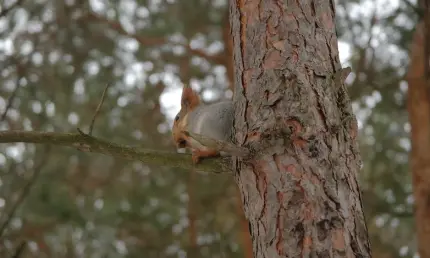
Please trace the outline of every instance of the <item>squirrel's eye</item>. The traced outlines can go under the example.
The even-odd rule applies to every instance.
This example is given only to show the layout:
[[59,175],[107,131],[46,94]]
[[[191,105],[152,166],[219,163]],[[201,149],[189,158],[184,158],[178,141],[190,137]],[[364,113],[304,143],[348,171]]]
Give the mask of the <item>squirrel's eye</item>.
[[179,117],[179,116],[178,114],[175,118],[175,121],[178,121]]

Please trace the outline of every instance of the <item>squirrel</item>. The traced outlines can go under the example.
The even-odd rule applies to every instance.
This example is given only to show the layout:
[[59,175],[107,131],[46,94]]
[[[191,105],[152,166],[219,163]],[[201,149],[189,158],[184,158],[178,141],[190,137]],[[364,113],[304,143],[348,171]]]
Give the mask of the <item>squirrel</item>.
[[202,103],[197,93],[189,86],[185,85],[182,92],[181,99],[181,108],[175,117],[172,129],[172,134],[175,145],[179,148],[187,148],[192,150],[192,162],[197,165],[201,158],[215,157],[223,154],[218,150],[204,145],[190,136],[187,132],[191,132],[197,134],[216,140],[231,143],[234,119],[234,106],[232,101],[223,101],[208,105]]

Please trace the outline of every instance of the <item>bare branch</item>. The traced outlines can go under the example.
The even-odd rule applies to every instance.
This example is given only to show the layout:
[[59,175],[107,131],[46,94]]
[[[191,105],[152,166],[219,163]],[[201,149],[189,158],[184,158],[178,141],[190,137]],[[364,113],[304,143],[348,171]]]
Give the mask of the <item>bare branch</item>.
[[92,12],[89,12],[87,16],[85,16],[89,19],[101,22],[108,25],[112,30],[114,30],[120,34],[136,39],[139,43],[145,46],[156,46],[161,45],[167,43],[167,40],[163,37],[156,38],[146,37],[140,36],[136,34],[132,34],[128,32],[124,29],[120,23],[113,21],[110,20],[104,17]]
[[90,125],[89,132],[90,137],[92,134],[93,128],[96,118],[98,115],[105,99],[105,97],[107,90],[111,84],[112,83],[108,83],[105,88],[102,94],[101,100],[100,101],[97,107],[91,123]]
[[32,177],[24,187],[18,199],[13,205],[9,213],[8,214],[4,213],[7,216],[5,221],[3,223],[0,228],[0,237],[2,236],[5,230],[14,216],[18,208],[22,203],[29,193],[33,184],[34,184],[47,160],[48,154],[47,156],[47,152],[49,152],[49,145],[46,150],[44,156],[37,166],[34,168],[34,172]]
[[24,73],[24,69],[19,62],[19,61],[14,58],[13,59],[15,60],[16,64],[15,64],[17,76],[16,79],[16,86],[8,100],[7,104],[0,118],[0,122],[3,122],[5,119],[10,108],[12,107],[13,103],[14,100],[21,86],[19,82],[22,77],[23,73]]
[[11,258],[17,258],[21,257],[21,256],[23,253],[25,249],[26,245],[26,241],[22,241],[15,251]]
[[417,14],[420,19],[424,16],[424,10],[418,6],[415,5],[408,0],[405,0],[401,2],[405,3],[407,7],[411,9]]
[[221,64],[225,65],[227,56],[226,54],[222,52],[218,54],[212,55],[208,54],[202,50],[200,49],[195,49],[193,48],[189,45],[184,45],[184,46],[188,51],[190,53],[202,58],[204,58],[209,61],[211,61],[216,64]]
[[99,139],[84,133],[78,129],[79,133],[61,133],[47,132],[25,131],[0,131],[0,143],[10,143],[17,142],[50,144],[54,145],[72,147],[84,152],[90,152],[103,154],[123,159],[140,161],[146,164],[151,165],[165,167],[170,167],[186,169],[190,169],[194,168],[199,171],[214,173],[220,173],[231,172],[231,158],[219,158],[203,159],[198,165],[194,166],[191,160],[191,155],[161,151],[137,148],[113,143]]
[[9,96],[8,101],[4,111],[3,112],[0,118],[0,122],[2,122],[4,121],[9,110],[12,106],[14,100],[20,87],[19,80],[20,78],[18,77],[16,81],[17,81],[16,86],[10,97]]
[[[114,30],[120,34],[133,38],[137,41],[143,46],[158,46],[164,44],[171,43],[164,37],[147,37],[136,34],[128,33],[119,22],[113,21],[108,19],[104,17],[91,12],[90,11],[86,17],[89,19],[101,22],[108,25],[112,30]],[[195,55],[206,59],[211,62],[218,64],[226,64],[226,54],[220,53],[215,55],[211,55],[206,53],[202,50],[190,48],[192,47],[189,44],[181,45],[186,48],[188,52]]]
[[250,154],[249,150],[245,148],[237,146],[231,143],[214,139],[209,138],[202,135],[186,131],[183,131],[184,134],[192,138],[196,141],[203,145],[220,152],[225,152],[230,155],[233,156],[240,157],[244,157]]
[[6,16],[11,10],[18,6],[22,4],[23,0],[18,0],[13,4],[11,5],[7,8],[2,9],[2,11],[0,13],[0,17]]

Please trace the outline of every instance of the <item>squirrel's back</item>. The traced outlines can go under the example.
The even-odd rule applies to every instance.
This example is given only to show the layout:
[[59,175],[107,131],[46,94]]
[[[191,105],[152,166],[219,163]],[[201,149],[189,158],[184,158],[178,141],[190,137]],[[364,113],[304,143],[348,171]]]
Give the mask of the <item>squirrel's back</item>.
[[210,138],[225,141],[231,141],[234,116],[234,106],[232,101],[224,101],[208,105],[201,105],[194,109],[193,111],[189,113],[188,120],[188,130],[197,134],[202,134]]

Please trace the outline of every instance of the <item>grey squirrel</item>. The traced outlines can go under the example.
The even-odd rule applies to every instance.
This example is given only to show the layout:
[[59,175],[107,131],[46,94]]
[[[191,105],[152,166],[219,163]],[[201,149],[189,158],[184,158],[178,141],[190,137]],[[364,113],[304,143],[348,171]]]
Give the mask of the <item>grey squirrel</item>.
[[208,105],[201,103],[200,99],[196,92],[189,86],[185,85],[183,89],[181,99],[181,108],[175,118],[172,130],[173,140],[178,148],[188,148],[192,150],[192,160],[194,164],[197,164],[201,158],[208,157],[214,157],[221,154],[218,150],[205,146],[191,137],[185,132],[192,132],[212,139],[230,143],[232,138],[234,115],[234,106],[232,101],[224,101]]

